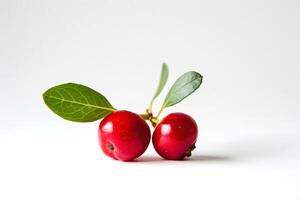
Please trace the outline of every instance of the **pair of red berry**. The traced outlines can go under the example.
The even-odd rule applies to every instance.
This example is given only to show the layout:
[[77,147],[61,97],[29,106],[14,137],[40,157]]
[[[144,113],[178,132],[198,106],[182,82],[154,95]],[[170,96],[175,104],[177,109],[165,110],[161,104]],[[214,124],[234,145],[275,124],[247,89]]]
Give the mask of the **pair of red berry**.
[[[130,161],[135,159],[142,155],[146,150],[150,142],[151,135],[149,127],[145,120],[135,113],[128,111],[115,111],[103,119],[100,124],[98,133],[100,146],[106,155],[118,160],[126,161]],[[160,122],[156,126],[152,138],[153,145],[157,153],[163,158],[173,160],[180,160],[190,156],[192,151],[195,147],[196,139],[197,141],[198,130],[196,122],[189,115],[182,113],[172,113],[167,116]]]
[[158,87],[148,107],[146,114],[138,115],[128,111],[116,111],[105,117],[100,124],[98,132],[100,146],[105,154],[117,160],[129,161],[138,157],[144,153],[150,142],[151,135],[149,126],[144,120],[149,120],[155,129],[153,133],[152,140],[153,145],[157,153],[163,158],[173,160],[180,160],[185,158],[191,156],[191,152],[195,149],[195,144],[197,139],[198,133],[197,125],[193,118],[186,114],[182,113],[173,113],[166,116],[160,123],[158,119],[164,108],[172,106],[180,102],[195,91],[202,84],[202,75],[194,71],[187,72],[178,78],[169,91],[161,108],[156,117],[153,116],[152,109],[153,102],[161,93],[167,81],[169,73],[168,66],[164,63],[162,67],[161,75]]
[[100,93],[86,86],[74,83],[68,83],[56,86],[49,89],[43,94],[44,102],[54,113],[67,120],[75,122],[92,122],[104,118],[100,123],[98,131],[100,146],[105,154],[115,159],[125,161],[130,161],[138,157],[144,153],[150,142],[151,136],[150,129],[145,120],[149,120],[155,128],[152,138],[153,145],[158,154],[166,159],[179,160],[190,156],[197,140],[198,130],[196,123],[190,116],[182,113],[174,113],[167,116],[160,122],[158,118],[164,109],[180,102],[199,88],[202,82],[202,75],[194,71],[187,72],[178,78],[170,89],[158,114],[154,117],[152,111],[152,106],[155,99],[159,96],[167,82],[169,72],[167,64],[163,64],[159,84],[154,96],[153,97],[145,114],[138,115],[132,112],[126,111],[119,111],[113,107],[107,99]]

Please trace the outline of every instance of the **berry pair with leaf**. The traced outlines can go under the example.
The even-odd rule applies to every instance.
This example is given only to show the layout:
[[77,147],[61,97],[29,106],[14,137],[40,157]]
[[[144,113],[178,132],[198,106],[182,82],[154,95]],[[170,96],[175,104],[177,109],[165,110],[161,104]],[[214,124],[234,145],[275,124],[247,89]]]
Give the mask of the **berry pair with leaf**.
[[191,152],[194,150],[198,134],[198,130],[197,125],[194,119],[188,115],[183,113],[171,113],[159,121],[159,117],[163,110],[180,102],[195,91],[201,85],[203,77],[198,73],[194,71],[187,72],[178,78],[171,88],[166,97],[162,106],[157,115],[153,115],[152,106],[155,99],[159,96],[167,82],[169,71],[167,65],[163,63],[159,85],[154,96],[150,102],[145,114],[138,114],[128,111],[115,109],[103,95],[90,88],[80,84],[70,83],[59,85],[51,88],[44,93],[43,97],[46,104],[52,111],[64,119],[76,122],[91,122],[102,119],[99,126],[98,133],[99,143],[103,152],[108,156],[117,160],[127,161],[131,161],[142,155],[146,150],[149,145],[151,138],[151,131],[146,121],[148,121],[153,125],[154,129],[152,140],[153,145],[156,151],[161,157],[171,160],[180,160],[191,156]]

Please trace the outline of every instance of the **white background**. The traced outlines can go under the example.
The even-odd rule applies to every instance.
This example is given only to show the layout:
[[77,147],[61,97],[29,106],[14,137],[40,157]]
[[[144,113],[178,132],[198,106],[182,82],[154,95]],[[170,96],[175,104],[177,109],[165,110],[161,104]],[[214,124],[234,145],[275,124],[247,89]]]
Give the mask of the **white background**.
[[[0,0],[0,200],[23,199],[64,199],[208,199],[273,199],[296,200],[300,198],[300,96],[299,92],[300,38],[300,0],[286,0],[218,1],[214,0],[198,1],[153,0],[148,1],[60,0],[43,1],[35,0]],[[162,61],[170,65],[169,87],[179,75],[189,70],[199,71],[205,79],[200,89],[188,99],[163,114],[179,111],[188,113],[196,119],[200,128],[198,147],[190,160],[179,162],[161,160],[155,153],[151,145],[145,154],[137,162],[125,163],[111,160],[103,155],[98,146],[97,135],[98,122],[82,124],[65,121],[52,113],[43,103],[41,94],[50,87],[67,82],[75,82],[87,85],[103,93],[117,109],[126,109],[140,113],[144,111],[156,87]],[[165,95],[166,90],[155,106],[156,111]]]

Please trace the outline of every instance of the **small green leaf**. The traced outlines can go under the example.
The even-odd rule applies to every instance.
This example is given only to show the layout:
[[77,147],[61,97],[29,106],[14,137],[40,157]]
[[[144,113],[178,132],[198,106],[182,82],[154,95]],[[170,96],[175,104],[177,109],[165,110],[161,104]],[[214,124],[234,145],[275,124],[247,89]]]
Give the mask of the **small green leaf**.
[[164,88],[168,79],[169,74],[169,70],[167,64],[163,63],[161,71],[161,74],[159,84],[155,93],[155,94],[152,99],[150,103],[149,109],[152,110],[152,106],[154,101],[160,94]]
[[92,89],[82,85],[73,83],[68,83],[53,87],[46,91],[43,95],[44,101],[49,108],[55,113],[64,119],[76,122],[90,122],[95,121],[104,117],[112,112],[116,110],[112,106],[105,97],[101,94]]
[[169,70],[167,64],[163,63],[161,71],[161,74],[159,84],[157,89],[153,98],[153,101],[156,97],[160,96],[159,95],[162,91],[166,84],[169,74]]
[[176,80],[176,81],[171,88],[165,99],[162,109],[166,107],[169,107],[174,105],[180,102],[191,94],[197,89],[198,89],[202,82],[203,77],[197,72],[191,71],[184,74]]

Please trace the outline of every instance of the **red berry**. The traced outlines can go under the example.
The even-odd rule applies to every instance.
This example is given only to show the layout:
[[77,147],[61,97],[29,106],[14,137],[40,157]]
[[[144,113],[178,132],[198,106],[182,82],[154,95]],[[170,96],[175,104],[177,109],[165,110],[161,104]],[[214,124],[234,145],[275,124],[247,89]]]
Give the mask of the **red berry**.
[[197,139],[198,131],[197,125],[194,119],[188,115],[183,113],[173,113],[166,116],[156,127],[152,139],[153,144],[155,149],[160,156],[166,159],[173,160],[180,160],[185,158],[191,156],[191,151],[195,148],[195,144]]
[[130,161],[138,157],[144,153],[148,146],[150,141],[151,136],[150,129],[146,122],[138,115],[134,113],[127,111],[116,111],[105,117],[101,122],[99,126],[98,132],[99,142],[102,149],[104,153],[108,156],[118,160],[126,161]]

